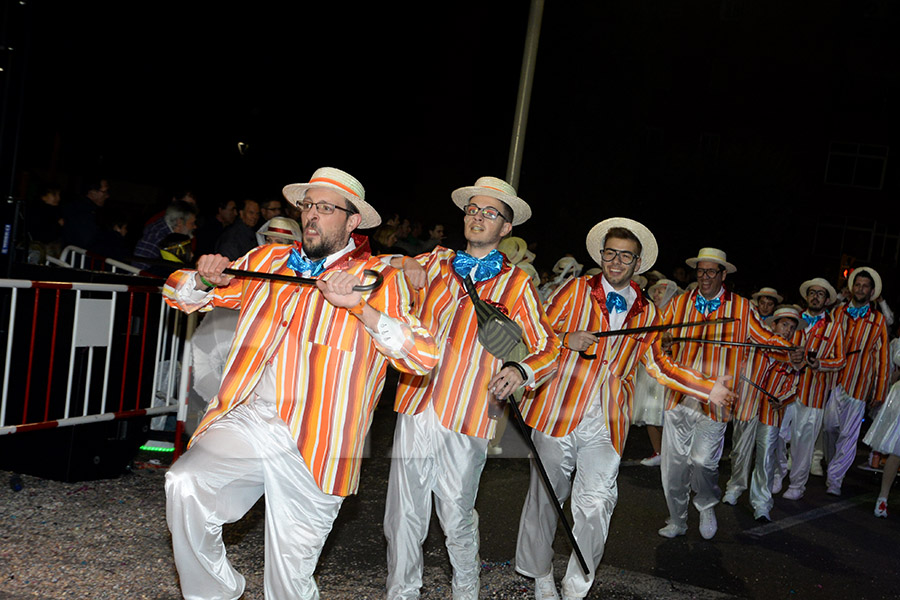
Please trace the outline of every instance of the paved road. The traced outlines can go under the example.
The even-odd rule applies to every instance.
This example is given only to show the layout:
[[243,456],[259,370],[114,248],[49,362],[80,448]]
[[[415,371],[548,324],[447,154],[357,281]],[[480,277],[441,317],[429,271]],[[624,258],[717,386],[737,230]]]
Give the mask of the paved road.
[[[593,597],[640,598],[693,597],[900,599],[900,563],[896,560],[900,532],[900,516],[878,520],[871,514],[881,475],[853,468],[844,484],[842,498],[826,496],[822,478],[812,477],[806,497],[796,503],[777,497],[770,525],[756,523],[745,493],[737,507],[718,506],[719,533],[709,542],[699,536],[697,511],[691,510],[688,535],[670,541],[656,535],[667,515],[659,480],[659,469],[640,466],[639,459],[650,452],[645,430],[633,427],[619,475],[619,502],[611,523],[609,541]],[[390,410],[378,409],[373,427],[371,457],[364,466],[360,494],[347,500],[322,558],[367,562],[376,570],[385,563],[381,523],[389,464],[388,453],[395,417]],[[482,478],[477,507],[481,518],[482,560],[488,565],[505,565],[513,559],[518,519],[528,483],[528,454],[513,423],[503,438],[503,456],[489,459]],[[426,545],[426,567],[448,569],[442,534],[434,517]],[[569,547],[561,532],[555,543],[557,577],[561,574]],[[726,459],[720,467],[723,488],[730,468]],[[866,452],[861,445],[859,458],[862,463]]]

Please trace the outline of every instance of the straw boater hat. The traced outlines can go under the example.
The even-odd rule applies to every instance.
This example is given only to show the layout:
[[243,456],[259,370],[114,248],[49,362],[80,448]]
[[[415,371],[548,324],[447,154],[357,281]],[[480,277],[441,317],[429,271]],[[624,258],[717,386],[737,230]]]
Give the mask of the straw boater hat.
[[838,295],[835,289],[826,279],[819,277],[804,281],[799,288],[800,293],[803,298],[806,298],[809,288],[813,286],[821,287],[827,291],[828,295],[828,299],[827,303],[830,304],[836,301]]
[[527,251],[527,244],[523,238],[513,236],[503,239],[498,246],[499,251],[505,254],[510,263],[517,264],[525,260]]
[[598,267],[594,267],[594,268],[589,269],[583,274],[587,277],[592,277],[602,272],[602,269]]
[[518,197],[515,188],[506,182],[498,178],[486,176],[478,178],[474,186],[463,187],[455,190],[450,194],[454,203],[463,210],[473,196],[485,196],[497,199],[508,205],[512,211],[513,215],[512,225],[517,226],[527,221],[531,216],[531,209],[525,201]]
[[715,248],[701,248],[701,249],[697,257],[687,259],[686,264],[692,268],[696,268],[698,263],[702,261],[713,262],[725,267],[727,273],[733,273],[737,270],[735,266],[727,261],[725,252]]
[[647,285],[648,281],[646,277],[642,275],[635,274],[631,279],[637,284],[639,288],[644,289]]
[[336,192],[349,201],[359,212],[362,218],[358,228],[366,229],[378,226],[381,222],[381,218],[377,211],[365,201],[365,190],[359,181],[347,173],[338,169],[329,167],[324,167],[316,170],[308,183],[301,183],[289,184],[283,188],[283,195],[289,202],[298,207],[303,200],[306,190],[317,187],[327,188]]
[[665,302],[667,302],[676,295],[682,291],[676,282],[670,279],[662,278],[648,288],[646,292],[652,296],[654,290],[661,287],[664,288],[664,296]]
[[881,296],[882,288],[882,281],[880,275],[872,267],[858,267],[851,272],[848,278],[848,284],[847,284],[851,291],[853,287],[855,278],[859,272],[865,271],[870,274],[874,282],[874,290],[870,300],[874,300]]
[[257,238],[261,245],[266,243],[265,237],[275,238],[284,241],[284,243],[289,244],[293,241],[301,241],[302,238],[299,224],[293,219],[285,217],[277,216],[264,223],[257,231]]
[[602,253],[607,234],[611,228],[625,228],[632,232],[640,241],[642,248],[640,269],[636,270],[635,274],[643,273],[651,269],[657,258],[658,252],[658,246],[654,236],[646,226],[629,218],[614,217],[605,220],[595,225],[588,233],[586,243],[588,251],[592,258],[598,265],[602,265]]
[[775,288],[769,287],[761,287],[760,290],[752,294],[751,297],[756,302],[760,296],[767,296],[775,299],[777,303],[783,303],[783,296],[779,294]]
[[783,305],[775,309],[774,313],[765,319],[765,324],[771,329],[780,318],[792,318],[799,324],[801,321],[801,312],[798,307],[791,305]]

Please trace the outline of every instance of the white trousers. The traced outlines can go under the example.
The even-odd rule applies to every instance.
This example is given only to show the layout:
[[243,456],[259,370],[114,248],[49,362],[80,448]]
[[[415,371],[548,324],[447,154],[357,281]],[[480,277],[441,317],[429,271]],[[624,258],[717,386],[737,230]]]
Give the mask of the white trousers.
[[732,450],[730,454],[732,472],[726,486],[726,493],[730,494],[737,498],[748,488],[754,449],[756,442],[756,433],[759,420],[755,419],[748,421],[732,421]]
[[[790,489],[798,490],[804,492],[808,481],[815,444],[822,426],[824,413],[822,409],[811,408],[799,402],[794,402],[785,408],[794,407],[790,428],[790,455],[791,459],[790,478]],[[779,454],[780,472],[783,476],[787,471],[787,460],[786,455],[779,446]]]
[[[552,484],[558,502],[561,506],[571,493],[574,537],[591,570],[587,577],[582,571],[574,552],[570,556],[562,585],[566,597],[579,598],[585,597],[593,584],[595,571],[602,558],[609,529],[609,522],[617,501],[617,478],[620,458],[613,445],[601,409],[594,409],[598,402],[589,408],[585,416],[572,433],[562,437],[553,437],[533,430],[532,439]],[[516,570],[526,576],[536,578],[552,573],[553,543],[558,523],[557,514],[536,465],[532,459],[530,484],[521,515],[517,542]]]
[[827,485],[835,485],[840,487],[845,476],[855,460],[858,440],[861,424],[865,414],[865,403],[848,395],[840,385],[834,389],[824,411],[823,438],[825,457],[828,464],[827,471]]
[[718,503],[721,493],[718,483],[718,464],[722,454],[726,424],[714,421],[695,408],[687,406],[683,403],[665,412],[661,451],[661,474],[663,489],[669,511],[667,523],[682,526],[686,525],[691,489],[695,492],[694,504],[698,511],[713,507]]
[[238,521],[265,493],[265,559],[264,592],[268,600],[318,599],[319,595],[313,575],[320,553],[344,498],[322,492],[307,468],[286,425],[277,414],[274,402],[257,398],[249,403],[240,405],[214,423],[166,473],[166,515],[173,542],[174,556],[184,598],[191,600],[235,600],[243,594],[246,580],[229,563],[222,537],[222,524]]
[[486,461],[488,440],[458,433],[444,428],[430,404],[422,413],[415,415],[398,414],[394,438],[383,529],[387,540],[387,599],[419,599],[424,563],[422,545],[427,537],[432,509],[432,493],[435,509],[445,535],[448,554],[453,569],[452,596],[454,600],[478,600],[480,569],[478,515],[474,507],[482,471]]
[[754,516],[758,517],[765,513],[767,516],[774,504],[771,490],[774,482],[777,462],[776,450],[780,427],[771,426],[757,421],[758,425],[755,430],[755,447],[756,455],[750,488],[750,502],[754,510]]

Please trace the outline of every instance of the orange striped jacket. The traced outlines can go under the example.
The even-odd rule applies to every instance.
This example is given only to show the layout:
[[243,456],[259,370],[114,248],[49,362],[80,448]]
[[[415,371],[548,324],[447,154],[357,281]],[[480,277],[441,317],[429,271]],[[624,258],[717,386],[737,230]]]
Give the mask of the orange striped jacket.
[[[488,418],[488,382],[501,368],[502,362],[487,352],[477,340],[477,321],[473,305],[452,265],[455,252],[439,246],[430,253],[415,257],[426,270],[428,284],[418,293],[416,312],[424,326],[432,332],[440,347],[440,362],[432,372],[421,374],[401,374],[394,409],[405,414],[418,414],[431,402],[443,426],[459,433],[484,438],[492,438],[497,422]],[[530,353],[522,362],[534,372],[535,386],[554,373],[559,352],[559,343],[543,311],[529,275],[505,261],[499,275],[474,285],[481,298],[506,309],[507,314],[521,326]]]
[[[649,333],[602,337],[596,347],[596,360],[581,358],[578,352],[563,348],[560,355],[559,368],[553,378],[534,393],[527,394],[522,405],[523,415],[527,424],[548,435],[559,437],[569,434],[581,421],[592,401],[602,402],[604,414],[614,447],[621,456],[632,418],[634,387],[633,379],[638,362],[643,362],[650,374],[663,384],[704,399],[708,398],[714,383],[695,370],[684,368],[674,363],[663,351],[659,341],[659,333]],[[608,331],[610,327],[605,293],[602,284],[602,274],[591,277],[581,277],[570,280],[554,292],[547,302],[547,314],[558,336],[575,331]],[[662,323],[655,306],[644,299],[639,288],[632,283],[637,296],[621,328],[643,327]]]
[[[711,320],[729,317],[736,318],[734,322],[709,326],[699,325],[677,330],[676,337],[688,337],[712,340],[743,342],[749,341],[771,345],[787,346],[791,345],[763,326],[748,300],[726,289],[722,296],[719,308],[705,316],[693,308],[699,291],[694,290],[676,297],[667,305],[663,321],[667,324],[705,320]],[[693,368],[710,377],[732,375],[731,387],[736,387],[740,369],[746,359],[748,348],[712,344],[690,343],[677,343],[671,347],[672,357],[680,364]],[[727,422],[731,417],[731,409],[703,404],[702,411],[714,421]],[[672,409],[685,398],[682,392],[670,389],[667,393],[666,408]]]
[[[364,439],[372,420],[372,412],[383,389],[387,360],[360,321],[346,310],[331,305],[315,287],[253,279],[235,279],[227,286],[215,288],[201,304],[180,303],[175,292],[195,275],[193,269],[173,272],[165,284],[164,295],[169,304],[187,312],[211,310],[215,306],[240,309],[235,341],[228,355],[220,389],[208,408],[191,441],[195,440],[215,421],[248,398],[260,380],[266,363],[275,358],[278,412],[297,441],[298,448],[321,490],[344,497],[357,491]],[[374,308],[400,321],[406,334],[402,358],[391,358],[391,365],[402,371],[424,374],[437,364],[437,352],[433,337],[408,310],[412,299],[403,275],[368,254],[367,243],[340,259],[327,270],[344,269],[359,276],[364,269],[380,270],[385,278],[380,288],[363,296]],[[235,261],[234,268],[270,273],[294,275],[286,265],[291,246],[266,244]]]
[[849,317],[846,304],[835,309],[833,317],[842,327],[844,334],[844,351],[846,362],[838,381],[847,394],[858,400],[865,401],[871,399],[875,404],[884,401],[890,375],[888,359],[888,336],[886,323],[882,314],[871,308],[865,316],[856,319]]
[[760,384],[766,391],[783,403],[780,408],[775,408],[770,402],[768,396],[756,390],[759,400],[759,421],[766,425],[780,427],[783,419],[784,407],[797,399],[797,392],[799,381],[799,374],[789,365],[791,364],[769,357],[764,360],[768,364]]
[[803,368],[800,373],[798,388],[798,400],[809,408],[823,409],[831,390],[835,386],[846,361],[844,351],[844,337],[843,328],[830,312],[826,312],[824,317],[812,327],[798,333],[802,334],[798,343],[809,352],[814,352],[820,363],[819,369]]

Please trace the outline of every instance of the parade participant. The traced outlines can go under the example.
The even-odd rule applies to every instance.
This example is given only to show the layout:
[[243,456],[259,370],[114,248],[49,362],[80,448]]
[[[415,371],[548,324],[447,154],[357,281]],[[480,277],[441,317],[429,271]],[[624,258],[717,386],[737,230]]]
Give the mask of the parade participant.
[[256,232],[256,237],[259,245],[275,243],[280,244],[291,244],[297,241],[302,241],[302,237],[299,224],[293,219],[287,217],[277,216],[265,222]]
[[[383,387],[387,362],[402,372],[425,374],[438,363],[434,337],[407,311],[412,299],[402,275],[369,255],[366,239],[353,231],[378,225],[381,217],[364,199],[364,188],[355,178],[338,169],[320,168],[308,182],[285,186],[284,196],[302,209],[303,244],[259,246],[234,263],[234,268],[264,273],[319,278],[314,287],[254,278],[235,279],[223,272],[231,263],[224,255],[202,255],[195,270],[179,270],[167,280],[164,292],[167,303],[187,312],[223,307],[240,309],[235,340],[227,359],[221,385],[194,435],[188,452],[173,464],[166,477],[167,515],[182,592],[186,598],[240,598],[246,582],[226,558],[221,525],[239,520],[264,493],[266,498],[265,597],[288,599],[319,598],[313,575],[319,555],[344,498],[357,491],[364,438],[372,420],[372,412]],[[383,270],[383,284],[371,293],[353,291],[365,269]]]
[[[888,456],[884,465],[881,486],[874,510],[875,517],[885,518],[888,516],[888,499],[890,490],[897,476],[900,465],[900,381],[895,381],[891,388],[887,399],[870,426],[863,441],[875,451]],[[890,352],[892,361],[895,368],[900,368],[900,338],[894,338],[890,345]]]
[[785,449],[785,441],[790,440],[790,484],[783,497],[790,500],[797,500],[803,497],[810,473],[816,440],[821,430],[825,403],[835,384],[840,370],[845,365],[843,328],[825,308],[837,300],[837,292],[825,278],[814,278],[804,282],[799,289],[800,293],[806,300],[807,308],[801,315],[803,321],[802,352],[805,365],[799,375],[797,401],[785,407],[778,444],[779,467],[772,490],[776,494],[782,489],[782,479],[787,473],[787,455]]
[[[453,191],[451,200],[464,211],[465,252],[456,252],[440,246],[414,259],[395,257],[392,264],[403,267],[412,284],[421,288],[415,302],[421,322],[434,333],[441,355],[437,369],[425,375],[401,375],[394,408],[398,411],[384,521],[388,561],[387,598],[392,599],[418,598],[423,576],[422,544],[427,535],[433,503],[447,540],[446,545],[453,570],[452,597],[457,600],[478,598],[480,568],[478,518],[474,506],[488,445],[496,426],[488,411],[493,398],[504,399],[520,387],[535,388],[555,371],[559,343],[544,314],[529,274],[508,264],[497,248],[502,238],[529,218],[532,210],[508,183],[494,177],[481,177],[473,185]],[[471,276],[480,297],[501,310],[522,327],[529,353],[521,362],[504,364],[487,352],[477,339],[477,321],[472,299],[468,299],[462,279]]]
[[[562,285],[550,298],[546,313],[563,344],[557,374],[534,394],[528,394],[522,406],[525,422],[533,428],[532,439],[552,483],[556,499],[561,505],[571,493],[574,535],[591,571],[584,574],[573,552],[561,585],[565,599],[584,598],[594,582],[594,573],[603,556],[611,516],[617,501],[616,478],[632,414],[633,376],[640,362],[660,383],[715,404],[726,404],[733,396],[723,383],[715,383],[696,371],[675,365],[663,352],[658,333],[596,337],[598,332],[663,324],[655,307],[644,299],[633,275],[651,268],[657,257],[656,237],[643,225],[628,218],[609,218],[594,226],[587,236],[587,251],[602,270],[601,276],[575,278]],[[535,579],[536,599],[558,598],[552,571],[553,546],[558,518],[536,465],[532,463],[529,490],[521,513],[516,556],[516,571]],[[578,354],[596,345],[594,361]]]
[[835,309],[834,318],[843,329],[846,361],[835,388],[825,408],[823,431],[824,452],[827,463],[826,490],[828,494],[840,496],[843,479],[855,458],[858,438],[867,400],[872,406],[884,402],[889,374],[887,329],[883,315],[871,307],[871,301],[881,295],[882,283],[879,274],[871,267],[861,267],[852,271],[847,281],[852,295],[849,303]]
[[[633,425],[646,426],[647,432],[653,450],[653,454],[641,460],[642,465],[650,467],[659,466],[665,395],[665,386],[661,384],[641,365],[637,370],[635,377],[634,406]],[[664,278],[660,278],[647,289],[647,294],[655,306],[658,314],[661,314],[673,297],[682,291],[675,281]]]
[[783,303],[783,297],[779,294],[775,288],[769,287],[763,287],[751,295],[752,303],[756,309],[759,317],[764,320],[768,317],[772,315],[777,305]]
[[[750,487],[750,503],[754,510],[754,519],[761,521],[771,521],[770,511],[773,505],[772,491],[777,465],[776,450],[784,408],[795,401],[799,379],[797,370],[804,365],[803,356],[795,357],[795,363],[787,362],[773,353],[757,350],[766,363],[765,371],[758,380],[761,389],[755,388],[756,398],[750,402],[758,406],[758,424],[753,430],[754,443],[756,454]],[[793,306],[782,306],[775,309],[766,324],[782,339],[792,340],[802,319],[798,308]]]
[[[668,524],[657,532],[662,536],[672,538],[686,533],[691,490],[696,493],[693,502],[700,514],[700,534],[710,540],[718,530],[714,506],[719,502],[718,465],[722,452],[726,425],[731,416],[731,408],[701,403],[698,399],[674,390],[668,390],[662,441],[661,464],[662,483],[669,511]],[[769,345],[790,346],[763,326],[752,309],[748,300],[726,289],[723,285],[727,275],[736,271],[736,267],[726,260],[726,252],[713,248],[702,248],[697,256],[686,260],[687,265],[696,269],[697,289],[676,298],[667,307],[663,321],[667,324],[727,318],[734,318],[734,322],[694,326],[680,331],[680,336],[730,343],[754,342]],[[671,346],[672,358],[680,364],[690,367],[710,376],[737,375],[740,367],[746,359],[747,347],[691,342],[684,342]]]

